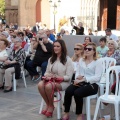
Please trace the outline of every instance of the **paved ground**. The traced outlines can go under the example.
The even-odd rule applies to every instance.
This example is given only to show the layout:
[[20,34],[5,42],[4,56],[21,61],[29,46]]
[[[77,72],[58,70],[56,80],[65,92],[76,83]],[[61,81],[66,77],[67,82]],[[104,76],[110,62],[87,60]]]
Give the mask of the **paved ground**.
[[[40,104],[41,100],[41,97],[38,92],[37,88],[37,84],[36,82],[32,82],[29,77],[26,78],[27,82],[27,88],[24,88],[24,85],[22,79],[19,80],[18,83],[17,91],[15,92],[3,93],[3,91],[0,91],[0,120],[57,120],[56,109],[55,109],[54,113],[54,117],[52,118],[46,118],[45,116],[41,115],[38,114]],[[94,113],[95,105],[96,101],[94,100],[92,100],[91,105],[91,114],[93,117]],[[110,114],[112,106],[110,106],[108,105],[102,113],[106,114]],[[74,114],[71,109],[70,116],[70,120],[75,120],[76,118],[75,114]],[[62,109],[62,113],[63,115],[63,111]],[[75,106],[74,104],[73,106]],[[85,118],[84,120],[86,120]],[[55,105],[56,107],[56,104]],[[113,115],[113,112],[112,113]]]

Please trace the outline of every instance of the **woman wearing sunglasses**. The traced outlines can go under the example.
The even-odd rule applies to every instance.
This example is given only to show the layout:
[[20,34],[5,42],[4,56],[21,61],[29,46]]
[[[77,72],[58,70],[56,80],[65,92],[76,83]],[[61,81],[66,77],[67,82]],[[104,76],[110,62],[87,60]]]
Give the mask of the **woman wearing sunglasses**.
[[78,43],[76,43],[74,49],[74,56],[73,54],[72,59],[74,67],[74,73],[72,79],[73,80],[75,80],[75,73],[77,69],[79,62],[80,58],[83,56],[84,50],[84,46],[82,44]]
[[84,57],[79,60],[79,67],[76,72],[75,76],[75,80],[73,84],[72,84],[66,89],[65,94],[64,103],[65,111],[64,111],[65,113],[62,119],[63,120],[69,120],[69,114],[72,98],[73,95],[75,100],[76,106],[76,108],[77,120],[82,120],[82,116],[83,102],[83,98],[88,96],[96,94],[98,91],[98,83],[101,77],[102,71],[102,64],[101,60],[97,60],[96,50],[96,46],[95,43],[88,43],[84,48]]

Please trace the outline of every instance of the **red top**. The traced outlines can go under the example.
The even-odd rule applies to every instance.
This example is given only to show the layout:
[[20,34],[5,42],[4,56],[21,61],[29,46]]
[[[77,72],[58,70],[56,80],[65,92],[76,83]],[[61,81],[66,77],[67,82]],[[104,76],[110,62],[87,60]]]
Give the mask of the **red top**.
[[26,43],[27,42],[23,41],[21,47],[24,48],[24,47]]
[[[26,44],[25,40],[24,42],[23,40],[21,47],[22,47],[23,49]],[[15,45],[13,49],[15,50],[15,48],[16,50]]]

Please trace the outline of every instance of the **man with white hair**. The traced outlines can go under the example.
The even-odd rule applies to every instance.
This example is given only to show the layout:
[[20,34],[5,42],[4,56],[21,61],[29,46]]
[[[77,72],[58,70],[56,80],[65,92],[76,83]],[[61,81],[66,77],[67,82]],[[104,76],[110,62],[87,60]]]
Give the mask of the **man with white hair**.
[[32,80],[36,81],[40,79],[39,73],[37,72],[36,67],[39,66],[41,67],[42,75],[43,76],[44,76],[44,72],[45,73],[49,57],[50,58],[52,54],[53,45],[49,42],[48,37],[44,32],[42,35],[38,35],[37,37],[38,37],[37,41],[33,46],[34,49],[36,49],[36,52],[33,60],[31,60],[28,64],[27,62],[26,68],[29,73],[33,79]]

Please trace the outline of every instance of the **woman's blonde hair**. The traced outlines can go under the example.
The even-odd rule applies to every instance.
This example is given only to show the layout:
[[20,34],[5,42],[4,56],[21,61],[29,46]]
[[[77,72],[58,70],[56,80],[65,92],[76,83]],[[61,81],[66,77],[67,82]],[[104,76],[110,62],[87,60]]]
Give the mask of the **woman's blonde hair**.
[[[93,59],[96,60],[97,60],[98,56],[96,50],[96,44],[93,42],[88,43],[85,47],[90,46],[94,47],[93,48],[94,53],[95,52],[93,56]],[[83,59],[86,60],[87,58],[88,57],[84,55]]]
[[[82,57],[84,53],[84,46],[80,43],[76,43],[75,46],[77,46],[82,49],[81,56]],[[74,55],[72,57],[72,61],[78,61],[76,60],[80,57],[78,56],[74,53]]]

